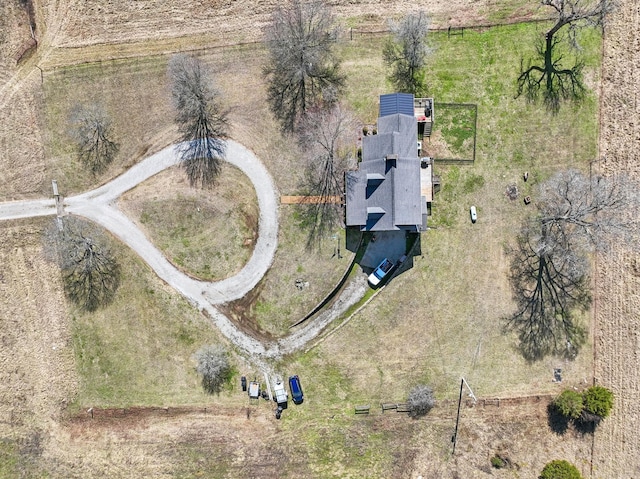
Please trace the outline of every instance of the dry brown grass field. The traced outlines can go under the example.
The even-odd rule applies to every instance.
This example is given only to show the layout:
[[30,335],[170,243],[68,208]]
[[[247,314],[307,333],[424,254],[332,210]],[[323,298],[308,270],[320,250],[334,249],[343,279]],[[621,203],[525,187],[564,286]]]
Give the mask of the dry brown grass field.
[[[595,382],[613,390],[616,400],[612,416],[595,435],[593,455],[593,478],[640,478],[640,436],[638,432],[640,417],[640,403],[637,398],[640,381],[640,258],[634,245],[620,244],[616,251],[597,257],[595,317]],[[612,20],[605,39],[604,50],[600,144],[600,170],[606,175],[627,174],[640,179],[640,85],[636,66],[640,60],[640,4],[627,0]],[[637,212],[631,211],[630,218],[637,219]]]
[[[42,255],[42,231],[48,219],[0,223],[0,477],[96,478],[101,477],[280,477],[535,478],[547,460],[562,458],[574,463],[586,478],[640,477],[638,422],[638,256],[623,248],[597,260],[594,336],[573,363],[553,358],[527,365],[515,348],[513,335],[504,334],[499,323],[511,307],[504,246],[525,206],[504,199],[505,187],[515,182],[528,191],[519,179],[525,167],[541,178],[560,166],[552,161],[533,162],[536,157],[553,150],[557,164],[585,167],[596,143],[579,141],[586,132],[571,122],[572,114],[585,119],[583,110],[562,113],[543,142],[531,142],[541,123],[511,126],[511,136],[499,137],[505,118],[488,114],[490,107],[480,112],[479,161],[474,170],[445,167],[440,173],[452,183],[472,184],[476,175],[485,178],[481,189],[455,189],[442,195],[459,203],[481,202],[481,221],[473,228],[466,220],[466,210],[442,205],[410,271],[400,276],[348,323],[309,350],[271,365],[282,374],[300,372],[305,389],[305,404],[289,407],[280,422],[274,421],[272,404],[250,405],[237,386],[239,375],[259,376],[261,372],[242,358],[196,309],[165,285],[131,252],[118,245],[126,276],[114,303],[92,315],[75,310],[64,297],[58,272]],[[279,194],[298,193],[302,150],[291,139],[281,136],[268,111],[261,69],[265,50],[257,42],[276,2],[125,1],[34,0],[38,49],[16,65],[15,54],[30,39],[29,20],[17,0],[6,0],[0,9],[0,200],[50,196],[50,179],[57,178],[65,195],[81,192],[105,182],[176,139],[165,73],[169,53],[194,50],[215,72],[231,111],[232,135],[257,154],[273,175]],[[253,295],[230,308],[249,317],[272,336],[286,334],[289,324],[321,299],[351,258],[330,258],[336,247],[330,237],[318,251],[306,251],[297,208],[281,206],[279,248],[272,268]],[[638,64],[640,7],[626,0],[606,36],[602,90],[598,71],[588,71],[590,85],[601,94],[600,167],[604,172],[623,170],[638,174],[638,83],[633,65]],[[76,162],[68,136],[67,118],[77,104],[100,101],[113,117],[121,148],[113,164],[100,177],[92,177]],[[547,404],[562,388],[590,384],[595,380],[616,392],[615,410],[592,437],[572,429],[556,434],[548,423]],[[524,0],[434,1],[420,2],[437,27],[505,22],[540,17],[538,2]],[[376,95],[385,91],[384,68],[377,53],[379,37],[341,50],[345,67],[362,75],[348,78],[346,97],[366,123],[375,121]],[[228,200],[229,189],[193,199],[174,169],[142,184],[121,200],[121,207],[144,226],[145,213],[157,214],[157,202],[182,195],[213,210],[219,207],[215,195]],[[234,387],[213,398],[203,394],[193,367],[192,354],[202,343],[227,343],[235,366]],[[383,30],[387,19],[415,9],[415,2],[366,0],[334,5],[343,28]],[[227,271],[240,267],[248,250],[242,244],[254,229],[255,200],[248,199],[218,242],[234,237],[239,240],[226,252],[214,247],[186,270],[196,271],[217,253],[228,258]],[[377,404],[404,400],[408,386],[420,382],[433,384],[440,404],[426,418],[415,421],[400,413],[381,413]],[[450,450],[461,374],[468,380],[477,396],[484,398],[527,396],[522,401],[482,402],[463,406],[455,457]],[[502,103],[533,117],[536,109],[514,101],[511,92],[491,91],[478,100],[487,105]],[[370,416],[353,416],[354,405],[372,404]],[[491,468],[494,454],[510,460],[510,468]],[[563,368],[563,384],[552,383],[552,369]],[[303,292],[293,286],[296,278],[310,282]],[[444,91],[448,78],[436,78],[432,85]],[[161,219],[146,232],[155,240]],[[566,145],[554,144],[560,133],[569,139]],[[587,134],[596,123],[586,116]],[[97,405],[93,420],[85,409]],[[474,244],[474,254],[465,254],[467,244]]]

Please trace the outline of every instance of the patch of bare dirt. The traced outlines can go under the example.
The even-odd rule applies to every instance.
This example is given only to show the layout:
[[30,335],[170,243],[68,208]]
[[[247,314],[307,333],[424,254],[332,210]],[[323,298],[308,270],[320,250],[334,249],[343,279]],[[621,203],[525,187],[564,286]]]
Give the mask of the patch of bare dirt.
[[[615,401],[612,416],[601,424],[595,435],[593,455],[593,478],[623,478],[640,477],[640,437],[638,433],[640,417],[640,322],[640,279],[637,274],[637,265],[640,258],[634,245],[619,244],[617,249],[609,254],[602,254],[597,258],[595,320],[596,339],[595,374],[596,382],[615,391]],[[601,106],[600,161],[598,165],[602,173],[610,175],[621,173],[629,174],[640,181],[640,82],[637,66],[640,62],[640,4],[634,0],[623,0],[606,31],[602,71],[603,77]],[[632,220],[636,219],[637,211],[629,211]]]
[[256,304],[260,299],[264,288],[265,282],[263,278],[256,287],[242,298],[218,306],[219,310],[233,320],[234,324],[244,332],[257,339],[263,342],[268,342],[274,339],[273,334],[261,327],[258,323],[255,310]]

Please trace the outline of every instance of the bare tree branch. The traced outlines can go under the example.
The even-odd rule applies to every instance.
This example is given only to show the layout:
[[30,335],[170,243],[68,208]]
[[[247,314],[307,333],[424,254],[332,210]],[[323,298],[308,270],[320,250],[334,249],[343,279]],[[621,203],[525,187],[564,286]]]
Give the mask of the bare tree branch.
[[435,405],[436,403],[433,390],[430,386],[424,385],[418,385],[411,390],[407,399],[407,403],[409,410],[409,415],[414,418],[426,415]]
[[57,220],[45,231],[45,252],[48,258],[56,262],[61,269],[65,290],[70,299],[79,306],[88,311],[93,311],[110,302],[113,298],[120,284],[120,266],[111,252],[108,238],[103,231],[94,225],[80,218],[72,216],[68,216]]
[[112,140],[112,131],[110,119],[102,107],[95,104],[84,106],[77,106],[72,113],[71,118],[72,137],[76,143],[78,159],[96,175],[104,171],[114,158],[119,150],[119,145]]
[[548,110],[554,113],[558,112],[563,101],[579,101],[584,97],[585,89],[582,79],[583,62],[577,61],[575,65],[569,68],[562,66],[562,55],[557,54],[561,41],[557,36],[561,30],[565,29],[571,46],[578,48],[577,34],[582,28],[593,27],[604,28],[607,17],[617,6],[617,0],[542,0],[541,4],[552,8],[556,14],[556,22],[550,30],[546,32],[543,45],[537,47],[538,58],[527,62],[521,61],[520,74],[517,80],[517,97],[524,95],[528,101],[535,102],[542,94],[543,102]]
[[356,123],[352,114],[343,105],[337,104],[329,110],[317,108],[310,111],[304,119],[299,132],[299,142],[307,154],[306,177],[306,188],[310,194],[319,197],[319,202],[307,206],[309,214],[306,220],[310,227],[307,247],[312,248],[320,243],[327,233],[341,225],[343,215],[341,202],[335,202],[335,197],[341,198],[344,193],[344,172],[354,163],[353,146],[355,142]]
[[432,52],[427,43],[427,35],[430,22],[424,10],[417,13],[408,14],[400,23],[391,23],[391,30],[394,36],[385,45],[383,52],[383,58],[385,62],[391,69],[389,79],[398,91],[421,95],[426,93],[425,68],[428,57]]
[[522,354],[529,360],[537,360],[551,354],[574,357],[587,336],[584,327],[576,322],[577,312],[588,310],[590,299],[588,277],[588,253],[596,250],[605,251],[615,242],[623,241],[630,245],[638,245],[637,219],[627,217],[629,211],[636,212],[640,204],[638,189],[627,176],[619,175],[611,178],[593,177],[591,180],[576,170],[559,172],[540,186],[538,193],[538,215],[525,225],[517,239],[516,247],[508,251],[511,261],[511,273],[510,278],[517,309],[507,320],[508,327],[518,332]]
[[232,370],[228,358],[227,352],[223,346],[219,345],[207,345],[198,350],[195,354],[197,365],[196,369],[198,373],[202,375],[202,384],[204,389],[211,394],[220,392],[224,384],[230,377]]
[[269,53],[269,62],[263,71],[268,80],[268,100],[273,112],[280,122],[284,130],[293,131],[299,121],[309,108],[323,101],[330,104],[335,101],[344,84],[344,77],[340,72],[340,62],[333,56],[332,47],[335,41],[334,19],[327,5],[321,0],[306,2],[302,0],[290,0],[273,12],[271,23],[266,32],[266,42]]
[[632,243],[638,221],[625,215],[628,210],[640,206],[638,189],[631,179],[623,175],[608,177],[595,176],[591,180],[576,170],[567,170],[557,174],[540,186],[538,207],[540,224],[550,232],[549,236],[563,243],[563,248],[567,248],[566,244],[571,244],[573,249],[580,248],[584,250],[607,250],[613,241],[625,240]]
[[220,100],[221,95],[214,86],[209,72],[198,59],[181,54],[173,56],[169,63],[169,75],[173,100],[176,113],[176,119],[181,135],[182,146],[179,151],[182,163],[192,186],[200,185],[204,187],[212,186],[220,170],[220,164],[226,153],[226,140],[228,136],[228,112],[221,107]]

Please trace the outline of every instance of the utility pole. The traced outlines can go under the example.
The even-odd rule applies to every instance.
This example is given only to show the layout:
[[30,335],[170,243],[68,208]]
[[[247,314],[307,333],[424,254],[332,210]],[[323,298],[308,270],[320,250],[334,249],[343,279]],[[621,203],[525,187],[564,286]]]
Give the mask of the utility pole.
[[457,441],[458,426],[459,424],[461,404],[463,385],[464,387],[464,379],[461,379],[459,397],[456,422],[454,434],[452,437],[453,448],[452,455],[454,455]]

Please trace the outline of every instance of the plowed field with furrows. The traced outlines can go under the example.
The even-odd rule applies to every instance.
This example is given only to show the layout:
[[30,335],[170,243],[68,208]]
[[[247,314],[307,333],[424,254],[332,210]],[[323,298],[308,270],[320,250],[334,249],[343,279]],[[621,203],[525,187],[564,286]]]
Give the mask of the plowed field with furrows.
[[[615,251],[597,257],[595,321],[596,325],[596,343],[595,374],[597,383],[613,389],[616,397],[612,416],[601,424],[595,435],[592,478],[635,478],[640,477],[640,360],[640,256],[637,245],[620,244]],[[629,174],[640,180],[640,105],[639,101],[640,77],[637,67],[640,62],[640,4],[635,0],[621,1],[621,8],[612,18],[606,33],[604,45],[600,151],[600,171],[605,174]],[[637,211],[629,211],[630,215],[637,215]]]

